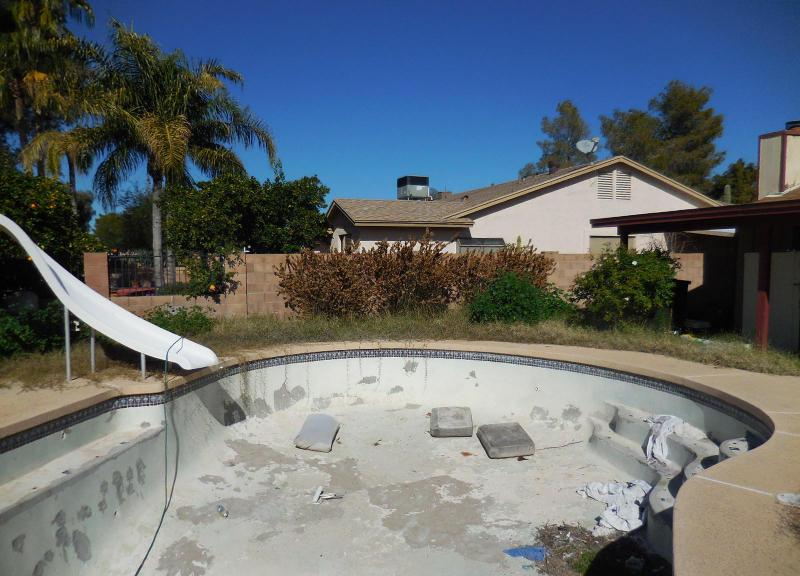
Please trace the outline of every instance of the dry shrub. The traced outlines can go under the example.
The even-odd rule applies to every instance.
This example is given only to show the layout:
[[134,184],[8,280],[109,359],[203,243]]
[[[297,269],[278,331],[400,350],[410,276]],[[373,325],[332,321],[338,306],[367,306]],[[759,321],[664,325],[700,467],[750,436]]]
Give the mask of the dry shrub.
[[304,315],[321,315],[334,317],[383,315],[415,310],[441,311],[451,304],[466,301],[504,271],[513,272],[540,287],[545,287],[547,277],[554,269],[554,262],[530,246],[510,246],[499,252],[484,254],[471,253],[456,255],[444,253],[445,243],[431,241],[427,235],[422,239],[394,243],[380,242],[369,250],[359,250],[357,246],[342,252],[323,254],[307,251],[287,257],[286,263],[276,266],[275,271],[279,279],[279,291],[290,309]]

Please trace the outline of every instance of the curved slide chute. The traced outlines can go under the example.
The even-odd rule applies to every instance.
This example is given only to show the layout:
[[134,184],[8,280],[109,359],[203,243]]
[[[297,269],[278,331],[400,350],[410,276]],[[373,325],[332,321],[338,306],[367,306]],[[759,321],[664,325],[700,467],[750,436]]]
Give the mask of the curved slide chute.
[[179,343],[180,336],[163,329],[127,311],[96,292],[71,274],[35,244],[22,228],[6,216],[0,214],[0,227],[16,240],[28,254],[41,275],[54,294],[71,313],[96,331],[129,348],[147,356],[173,362],[185,369],[194,369],[216,365],[219,361],[215,353],[207,347],[186,339]]

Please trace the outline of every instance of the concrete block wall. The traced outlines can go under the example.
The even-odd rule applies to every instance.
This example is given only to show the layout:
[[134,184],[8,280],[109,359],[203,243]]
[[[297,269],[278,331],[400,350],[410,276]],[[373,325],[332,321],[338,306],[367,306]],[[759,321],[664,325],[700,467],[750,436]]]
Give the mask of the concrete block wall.
[[[556,264],[555,270],[548,278],[548,282],[563,290],[569,290],[577,276],[589,270],[594,262],[592,255],[588,254],[564,254],[556,252],[545,252],[545,255],[554,260]],[[690,281],[689,291],[700,288],[704,283],[704,253],[681,253],[672,255],[680,262],[681,266],[676,276],[677,279]]]
[[[121,297],[111,296],[111,301],[140,316],[154,307],[166,304],[183,306],[196,304],[210,309],[216,317],[228,317],[269,314],[284,318],[293,313],[285,307],[285,301],[278,293],[278,279],[275,275],[274,267],[285,261],[286,255],[280,254],[243,254],[244,263],[237,268],[235,279],[241,283],[236,292],[226,296],[217,304],[210,300],[202,299],[195,300],[176,295],[168,296],[143,296]],[[590,254],[565,254],[547,251],[546,255],[555,261],[557,267],[548,278],[549,282],[564,290],[570,289],[576,276],[589,270],[594,262]],[[86,253],[84,259],[86,284],[102,294],[109,297],[108,267],[106,254],[102,253]],[[704,285],[704,253],[687,253],[675,255],[682,265],[677,278],[690,281],[690,292]]]
[[83,262],[85,283],[93,289],[105,297],[109,297],[110,291],[108,268],[108,259],[106,253],[84,253]]
[[108,275],[108,261],[105,253],[84,253],[85,283],[123,308],[141,316],[152,308],[166,304],[181,306],[197,305],[209,309],[216,317],[232,317],[253,314],[270,314],[280,317],[285,317],[292,313],[285,307],[283,298],[278,294],[278,280],[274,273],[274,267],[285,260],[286,254],[249,254],[243,255],[244,262],[234,270],[235,274],[234,279],[241,283],[235,293],[224,296],[218,304],[209,299],[191,299],[178,295],[117,297],[110,295]]

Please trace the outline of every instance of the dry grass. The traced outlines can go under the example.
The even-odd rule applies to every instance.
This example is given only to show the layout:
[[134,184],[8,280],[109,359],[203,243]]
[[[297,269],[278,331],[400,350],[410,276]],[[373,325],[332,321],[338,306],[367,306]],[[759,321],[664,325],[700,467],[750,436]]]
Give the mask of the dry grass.
[[[731,335],[714,336],[708,344],[681,338],[668,332],[636,327],[612,330],[598,330],[563,321],[549,321],[536,325],[490,323],[486,324],[471,324],[463,311],[457,309],[441,314],[415,313],[363,319],[342,319],[317,317],[305,319],[280,320],[269,315],[220,320],[212,331],[194,339],[210,347],[221,356],[235,356],[238,351],[291,343],[371,340],[484,340],[582,346],[604,349],[649,352],[702,363],[773,374],[800,375],[800,355],[774,351],[762,351],[751,347],[741,338]],[[57,385],[63,378],[63,353],[56,351],[47,354],[18,356],[0,361],[0,386],[15,382],[31,387]],[[125,375],[136,378],[139,370],[137,363],[109,359],[98,345],[98,372],[92,379],[99,380]],[[73,373],[78,376],[89,377],[88,344],[79,342],[73,349]],[[161,369],[153,364],[150,369]]]
[[598,330],[559,320],[547,321],[536,325],[491,323],[472,324],[463,311],[457,309],[441,314],[407,314],[364,319],[332,319],[317,317],[305,319],[281,320],[268,316],[221,320],[213,331],[197,339],[221,354],[234,354],[239,350],[291,343],[366,340],[484,340],[581,346],[604,349],[649,352],[707,364],[773,374],[800,375],[800,355],[774,351],[762,351],[752,347],[741,338],[731,335],[714,336],[708,344],[679,337],[667,332],[638,327],[610,330]]
[[[26,389],[43,388],[58,388],[64,384],[65,365],[63,350],[40,354],[21,354],[10,358],[0,359],[0,388],[17,384]],[[102,347],[98,345],[96,349],[96,361],[97,373],[90,374],[90,361],[89,346],[87,342],[77,342],[72,345],[71,361],[73,377],[82,377],[97,382],[119,376],[138,377],[137,368],[130,364],[109,359],[105,354]]]

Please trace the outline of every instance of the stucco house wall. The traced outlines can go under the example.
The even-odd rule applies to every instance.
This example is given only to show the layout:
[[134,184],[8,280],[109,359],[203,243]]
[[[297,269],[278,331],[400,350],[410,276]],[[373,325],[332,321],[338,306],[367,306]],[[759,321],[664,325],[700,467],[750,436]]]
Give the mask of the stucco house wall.
[[[685,209],[708,205],[675,191],[643,175],[631,173],[631,200],[597,198],[597,174],[585,176],[487,209],[471,215],[475,223],[467,233],[473,237],[502,237],[508,242],[515,242],[519,235],[524,243],[531,242],[538,250],[566,253],[588,253],[591,236],[616,236],[616,228],[591,228],[590,219],[649,212]],[[652,241],[665,242],[663,234],[641,235],[634,240],[637,248],[647,247]]]
[[[392,242],[421,238],[427,230],[423,227],[396,227],[392,226],[380,227],[355,227],[341,212],[331,216],[330,222],[332,233],[330,248],[337,251],[342,249],[341,239],[343,234],[349,234],[352,240],[359,243],[360,248],[368,250],[381,241],[386,240]],[[463,229],[443,228],[429,228],[428,230],[434,241],[446,242],[445,253],[456,253],[455,239],[460,236],[469,236]]]

